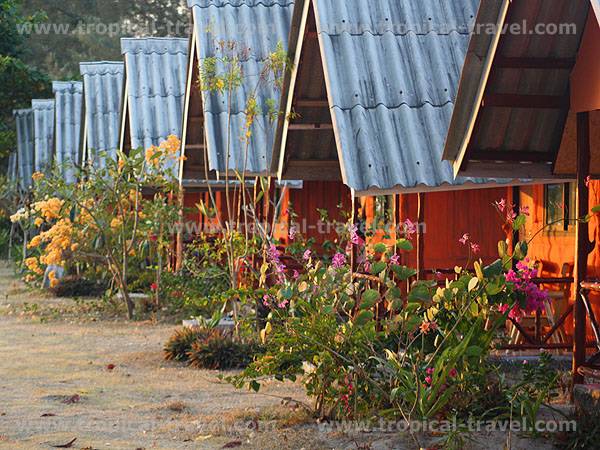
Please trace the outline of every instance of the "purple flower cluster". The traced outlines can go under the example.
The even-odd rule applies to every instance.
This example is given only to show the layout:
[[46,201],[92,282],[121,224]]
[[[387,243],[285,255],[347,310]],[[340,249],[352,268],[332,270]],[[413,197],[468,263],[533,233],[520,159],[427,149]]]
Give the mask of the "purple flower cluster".
[[279,283],[283,284],[286,280],[285,276],[286,266],[282,262],[280,258],[281,253],[274,244],[271,244],[267,252],[270,263],[274,266],[278,279]]
[[[526,301],[524,309],[518,302],[512,307],[509,313],[509,317],[515,320],[519,320],[523,315],[533,313],[544,308],[545,302],[549,300],[547,292],[541,290],[532,280],[538,276],[538,270],[530,266],[528,258],[524,261],[518,262],[516,266],[516,270],[509,270],[505,276],[506,281],[513,284],[516,292],[524,296]],[[509,305],[501,305],[499,309],[504,313],[509,309]]]
[[336,253],[333,258],[332,261],[332,266],[337,269],[342,268],[346,263],[346,255],[345,255],[341,253]]

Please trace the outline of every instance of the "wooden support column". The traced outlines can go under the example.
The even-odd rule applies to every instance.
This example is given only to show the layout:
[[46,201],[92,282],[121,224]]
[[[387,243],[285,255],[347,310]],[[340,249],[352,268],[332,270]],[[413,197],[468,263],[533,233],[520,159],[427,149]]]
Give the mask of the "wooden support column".
[[[575,282],[575,294],[573,319],[574,323],[573,350],[573,383],[583,383],[583,377],[578,373],[578,369],[585,364],[586,356],[586,312],[584,303],[581,297],[581,283],[586,280],[588,257],[593,247],[589,240],[588,223],[583,221],[578,221],[576,227],[576,240],[574,278]],[[589,112],[577,113],[577,175],[576,198],[576,217],[581,218],[588,214],[589,207],[589,192],[587,178],[590,172],[590,135]]]
[[175,271],[178,272],[182,269],[183,259],[184,236],[183,236],[185,227],[184,222],[185,222],[184,209],[184,195],[183,186],[180,185],[179,187],[177,199],[179,209],[178,212],[178,216],[180,223],[180,227],[177,231],[176,240],[176,252]]
[[425,252],[424,242],[425,202],[424,193],[418,193],[417,204],[417,272],[418,270],[417,276],[420,280],[424,275],[425,270],[424,259],[424,250]]

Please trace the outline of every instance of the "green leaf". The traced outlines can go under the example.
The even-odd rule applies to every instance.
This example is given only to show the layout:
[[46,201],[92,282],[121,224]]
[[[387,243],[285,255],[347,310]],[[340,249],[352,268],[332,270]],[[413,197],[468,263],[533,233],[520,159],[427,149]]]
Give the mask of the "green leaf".
[[431,300],[431,295],[429,290],[426,286],[422,285],[418,285],[412,288],[408,296],[408,302],[427,302]]
[[406,266],[392,265],[391,268],[399,280],[404,281],[416,275],[417,274],[417,270],[410,268]]
[[324,314],[329,315],[333,314],[334,312],[334,307],[331,305],[325,305],[322,310]]
[[386,294],[386,298],[391,299],[400,299],[402,294],[400,288],[396,287],[398,286],[394,286],[389,289],[388,290]]
[[483,268],[483,273],[486,278],[491,278],[499,276],[503,273],[503,265],[502,260],[498,259],[491,264]]
[[521,241],[515,246],[514,257],[518,260],[520,261],[526,258],[528,251],[528,245],[526,241]]
[[465,354],[467,356],[475,357],[476,356],[481,356],[483,352],[483,350],[481,347],[477,346],[471,346],[466,349]]
[[384,271],[387,267],[386,263],[382,261],[378,261],[378,262],[373,263],[370,270],[373,275],[377,275]]
[[380,297],[379,292],[373,289],[370,289],[365,291],[362,297],[362,300],[360,305],[361,309],[368,309],[372,307],[376,304]]
[[491,296],[497,295],[497,294],[501,292],[502,288],[502,286],[497,283],[488,283],[485,289],[487,294]]
[[525,225],[528,217],[522,214],[518,216],[514,219],[513,226],[513,230],[518,231]]
[[255,391],[255,392],[259,392],[261,386],[260,385],[256,380],[252,380],[249,385],[251,389]]
[[597,205],[595,206],[591,209],[592,214],[593,213],[600,213],[600,205]]
[[508,253],[508,245],[505,240],[502,240],[498,242],[498,253],[500,258],[504,258]]
[[363,326],[365,325],[374,318],[374,315],[372,311],[364,310],[363,310],[358,313],[354,319],[354,324],[357,326]]
[[374,246],[374,251],[377,253],[384,253],[387,251],[387,247],[386,245],[382,243],[379,243]]
[[405,238],[398,239],[396,244],[397,246],[400,250],[409,251],[413,250],[413,245],[409,240]]
[[284,287],[286,288],[282,288],[279,292],[281,298],[289,300],[293,297],[294,292],[292,288],[290,287]]

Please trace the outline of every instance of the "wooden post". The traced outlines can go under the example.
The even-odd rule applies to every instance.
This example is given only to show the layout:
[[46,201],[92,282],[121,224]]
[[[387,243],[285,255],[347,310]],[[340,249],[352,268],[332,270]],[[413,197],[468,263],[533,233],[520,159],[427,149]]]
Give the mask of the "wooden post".
[[417,272],[418,270],[417,278],[420,280],[424,275],[425,270],[424,259],[424,232],[425,210],[425,204],[424,193],[418,193],[417,214]]
[[179,185],[178,196],[177,200],[179,208],[178,215],[180,223],[180,227],[177,231],[176,240],[176,254],[175,271],[178,272],[182,269],[183,261],[183,253],[184,241],[183,243],[185,226],[184,224],[185,220],[184,213],[184,197],[183,186]]
[[[593,248],[589,240],[588,223],[578,220],[576,226],[576,241],[574,274],[575,286],[574,313],[573,312],[574,325],[573,348],[573,384],[583,383],[583,377],[578,373],[578,369],[585,364],[586,356],[586,311],[581,295],[581,283],[586,280],[588,256]],[[589,190],[587,185],[590,168],[590,145],[589,112],[577,113],[577,175],[576,198],[576,217],[579,219],[587,215],[589,208]]]

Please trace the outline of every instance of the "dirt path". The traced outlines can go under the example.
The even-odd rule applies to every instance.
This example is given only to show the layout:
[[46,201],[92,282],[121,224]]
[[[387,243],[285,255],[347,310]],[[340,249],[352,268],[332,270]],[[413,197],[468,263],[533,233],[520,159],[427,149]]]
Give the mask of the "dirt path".
[[[299,385],[274,383],[266,386],[262,396],[238,390],[218,380],[216,372],[200,371],[163,361],[161,347],[173,330],[174,326],[118,321],[83,321],[56,312],[73,306],[72,300],[47,299],[42,293],[30,291],[14,278],[12,269],[0,265],[0,449],[48,449],[74,441],[71,448],[86,449],[214,449],[222,448],[289,449],[363,448],[368,449],[412,449],[416,446],[406,435],[332,432],[320,431],[314,423],[309,425],[306,415],[280,403],[283,396],[305,401]],[[484,436],[474,448],[503,449],[504,435]],[[552,448],[549,444],[538,441],[534,443],[515,439],[513,448]]]
[[[228,384],[219,383],[214,372],[199,371],[162,361],[162,344],[173,330],[174,326],[109,322],[77,324],[60,321],[41,323],[26,316],[6,315],[24,304],[60,303],[54,299],[46,299],[28,291],[12,277],[12,270],[2,267],[0,275],[0,448],[13,449],[51,448],[51,445],[64,444],[76,438],[73,448],[122,449],[150,448],[163,449],[194,448],[219,448],[228,442],[243,439],[245,444],[251,429],[243,429],[247,421],[269,411],[279,414],[279,399],[236,390]],[[302,396],[297,386],[276,384],[268,387],[265,393],[280,396]],[[64,400],[79,395],[79,400],[68,404]]]

